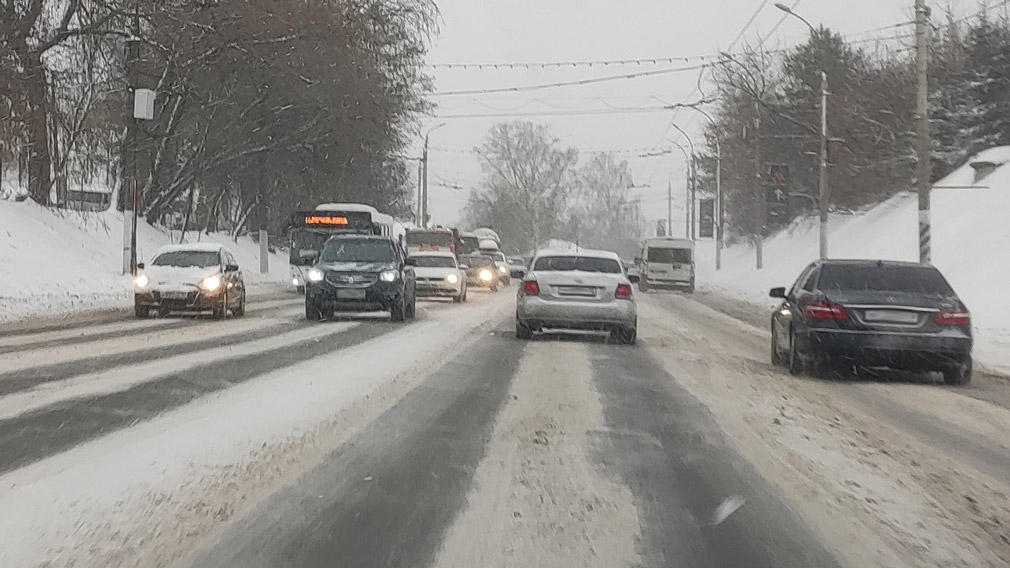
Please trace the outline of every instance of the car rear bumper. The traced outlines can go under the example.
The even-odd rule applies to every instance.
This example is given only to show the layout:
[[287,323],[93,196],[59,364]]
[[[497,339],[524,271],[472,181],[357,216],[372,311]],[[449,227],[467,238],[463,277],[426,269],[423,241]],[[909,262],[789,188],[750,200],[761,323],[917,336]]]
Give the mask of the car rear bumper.
[[536,296],[521,296],[517,304],[517,318],[526,325],[533,328],[570,329],[606,329],[616,327],[637,328],[637,308],[634,302],[627,300],[617,300],[599,303],[546,300]]
[[[166,309],[170,311],[210,311],[221,307],[222,299],[222,292],[211,293],[200,290],[187,291],[165,290],[150,290],[135,293],[135,303],[140,306],[155,309]],[[185,294],[185,297],[166,297],[170,294],[181,294]]]
[[417,282],[416,287],[417,297],[452,297],[459,296],[462,292],[462,287],[460,284],[438,283],[431,283]]
[[932,369],[961,364],[971,357],[973,339],[967,335],[893,333],[811,329],[806,334],[808,344],[815,352],[833,358],[850,359],[862,365],[915,369]]
[[[383,282],[379,281],[366,287],[337,287],[327,283],[309,283],[306,287],[306,301],[314,305],[321,310],[348,311],[363,311],[388,310],[399,301],[404,292],[402,282]],[[362,298],[353,298],[343,297],[344,292],[353,290],[365,292]]]
[[655,276],[649,276],[645,277],[639,277],[647,281],[647,284],[654,287],[662,287],[666,286],[671,287],[693,287],[695,283],[694,278],[684,279],[659,277]]

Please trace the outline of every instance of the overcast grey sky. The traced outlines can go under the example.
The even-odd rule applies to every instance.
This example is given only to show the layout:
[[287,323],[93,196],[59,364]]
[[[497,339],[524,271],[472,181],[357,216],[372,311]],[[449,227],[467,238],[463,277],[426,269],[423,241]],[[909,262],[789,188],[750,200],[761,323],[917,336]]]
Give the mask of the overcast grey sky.
[[[772,0],[436,0],[444,16],[442,31],[428,57],[428,64],[461,63],[556,62],[713,55],[729,47],[761,4],[765,4],[741,40],[753,43],[763,38],[769,47],[789,46],[804,41],[809,29],[793,17],[779,23],[783,15]],[[435,223],[455,223],[470,190],[482,177],[475,157],[465,151],[481,143],[491,125],[510,118],[451,118],[455,115],[520,112],[565,112],[624,107],[655,107],[698,98],[695,88],[700,71],[690,70],[634,79],[516,93],[432,97],[439,104],[438,117],[426,121],[429,127],[445,120],[448,124],[431,135],[430,174],[430,210]],[[549,125],[564,144],[584,150],[621,150],[671,146],[669,138],[687,144],[669,125],[673,112],[522,117]],[[855,40],[911,34],[911,26],[874,31],[870,30],[911,20],[913,0],[781,0],[815,25],[823,24]],[[671,63],[526,70],[433,69],[437,92],[494,88],[568,81],[653,70],[697,66],[698,60]],[[683,156],[678,152],[659,158],[628,157],[636,184],[652,186],[638,190],[648,219],[666,218],[666,180],[673,181],[675,200],[674,219],[681,219],[685,171]],[[949,0],[931,3],[936,11],[949,9],[959,15],[976,11],[980,0]],[[700,144],[700,116],[688,110],[677,113],[676,121]],[[443,182],[468,188],[458,191],[437,186]],[[912,38],[890,40],[912,45]],[[983,0],[981,4],[998,5],[998,0]]]

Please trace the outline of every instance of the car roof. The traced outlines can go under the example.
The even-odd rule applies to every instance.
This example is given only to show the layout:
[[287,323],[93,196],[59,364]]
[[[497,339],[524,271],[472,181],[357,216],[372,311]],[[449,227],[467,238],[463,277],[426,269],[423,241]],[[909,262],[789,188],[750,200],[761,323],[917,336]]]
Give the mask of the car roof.
[[931,265],[926,265],[915,262],[905,261],[882,260],[868,259],[824,259],[817,262],[822,266],[841,266],[864,267],[879,267],[883,268],[912,267],[935,268]]
[[616,253],[611,251],[579,248],[575,251],[562,249],[552,250],[549,249],[536,252],[536,258],[554,256],[577,257],[585,257],[615,260],[622,263],[620,256]]
[[194,252],[219,252],[223,250],[228,250],[223,245],[215,243],[192,243],[190,244],[181,244],[165,245],[158,249],[155,254],[158,255],[168,252],[177,252],[181,251]]
[[341,234],[335,234],[326,240],[363,239],[368,240],[376,240],[387,241],[392,243],[395,242],[392,238],[387,236],[362,233],[345,233]]
[[450,251],[440,250],[442,251],[425,251],[413,252],[408,255],[411,257],[440,257],[455,258],[456,255]]

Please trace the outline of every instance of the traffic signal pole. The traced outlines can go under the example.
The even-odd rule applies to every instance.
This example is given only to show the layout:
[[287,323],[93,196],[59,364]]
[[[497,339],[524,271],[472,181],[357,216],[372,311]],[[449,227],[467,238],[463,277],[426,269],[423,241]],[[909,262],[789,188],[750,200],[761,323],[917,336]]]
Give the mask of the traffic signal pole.
[[828,259],[828,229],[830,194],[828,182],[828,158],[827,154],[828,142],[827,110],[828,92],[828,79],[826,71],[821,72],[821,128],[820,151],[819,194],[819,251],[821,259]]

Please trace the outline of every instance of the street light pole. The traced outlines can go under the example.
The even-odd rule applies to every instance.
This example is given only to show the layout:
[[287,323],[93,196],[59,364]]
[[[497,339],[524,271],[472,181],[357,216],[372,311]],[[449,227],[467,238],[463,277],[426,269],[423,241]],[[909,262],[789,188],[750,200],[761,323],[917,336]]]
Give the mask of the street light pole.
[[689,221],[688,232],[688,238],[695,241],[695,223],[696,219],[695,210],[695,197],[697,185],[695,162],[696,151],[693,141],[687,133],[675,123],[671,123],[673,127],[679,131],[687,140],[691,149],[691,154],[688,160],[688,170],[689,180],[688,195],[689,199],[688,208],[688,217]]
[[425,133],[422,160],[423,179],[422,190],[423,194],[420,205],[421,211],[421,216],[420,223],[423,228],[427,228],[428,224],[428,163],[429,141],[430,134],[436,130],[445,126],[447,122],[442,122],[431,128]]
[[[828,77],[822,61],[821,78],[821,128],[819,176],[819,254],[821,259],[828,259],[828,227],[830,196],[830,190],[828,184],[828,160],[827,156],[828,142],[827,107],[828,93]],[[787,6],[781,3],[776,3],[775,6],[782,11],[795,17],[808,26],[813,36],[817,35],[817,29],[807,20]],[[923,0],[916,0],[918,6]]]

